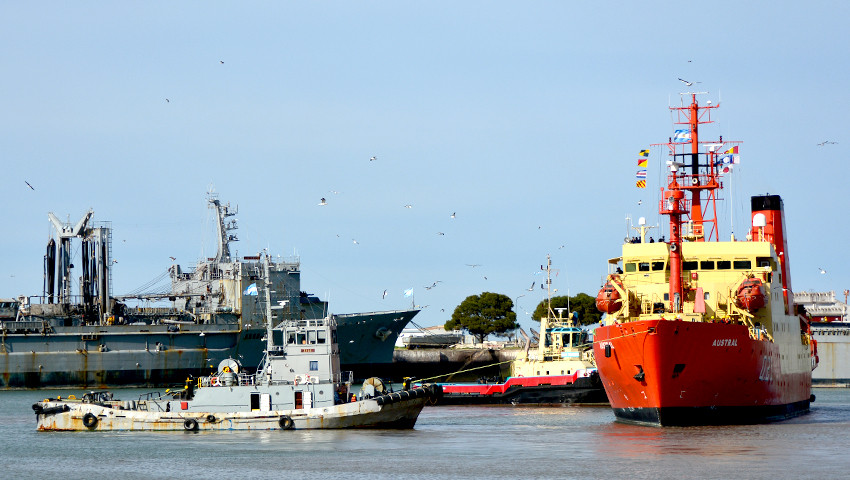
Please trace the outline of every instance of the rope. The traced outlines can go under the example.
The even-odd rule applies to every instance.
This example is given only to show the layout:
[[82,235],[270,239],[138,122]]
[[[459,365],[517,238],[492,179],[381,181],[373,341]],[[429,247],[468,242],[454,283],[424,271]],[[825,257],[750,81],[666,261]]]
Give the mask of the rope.
[[464,370],[460,370],[455,372],[422,379],[416,380],[419,382],[423,382],[439,378],[452,376],[457,374],[490,367],[513,362],[513,360],[505,361],[486,365],[472,368]]

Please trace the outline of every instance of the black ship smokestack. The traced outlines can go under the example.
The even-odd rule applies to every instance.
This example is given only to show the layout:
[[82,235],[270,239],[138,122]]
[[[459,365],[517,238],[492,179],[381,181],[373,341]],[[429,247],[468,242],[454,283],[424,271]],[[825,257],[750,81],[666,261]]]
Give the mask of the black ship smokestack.
[[45,258],[45,281],[47,302],[51,304],[53,303],[55,283],[55,272],[56,264],[55,260],[56,250],[56,245],[55,240],[52,238],[48,241]]

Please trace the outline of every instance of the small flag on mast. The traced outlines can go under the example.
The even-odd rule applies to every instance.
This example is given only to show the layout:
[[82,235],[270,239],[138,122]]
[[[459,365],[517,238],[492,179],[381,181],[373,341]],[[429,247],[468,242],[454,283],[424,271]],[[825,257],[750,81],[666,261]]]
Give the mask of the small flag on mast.
[[636,160],[639,167],[647,167],[648,160],[645,158],[644,158]]
[[641,150],[639,154],[642,157],[648,157],[649,155],[649,150],[647,149],[643,149],[645,150]]
[[646,188],[646,181],[644,180],[638,180],[636,183],[636,187],[639,188]]
[[677,142],[680,143],[689,141],[691,138],[691,134],[689,129],[678,129],[674,131],[673,142]]
[[739,152],[738,146],[734,146],[723,153],[727,154],[738,154]]
[[252,283],[243,293],[243,295],[251,295],[256,296],[258,295],[258,291],[256,283]]
[[411,289],[404,290],[404,297],[410,297],[413,293],[414,288],[409,288]]
[[646,179],[647,175],[647,174],[646,170],[639,170],[636,175],[638,179]]

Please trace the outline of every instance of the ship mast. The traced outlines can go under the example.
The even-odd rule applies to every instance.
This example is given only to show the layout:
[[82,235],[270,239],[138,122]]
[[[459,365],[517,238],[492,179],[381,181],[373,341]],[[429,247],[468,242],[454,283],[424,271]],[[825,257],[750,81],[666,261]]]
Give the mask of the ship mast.
[[[681,313],[684,296],[681,247],[684,240],[695,241],[718,240],[719,233],[717,224],[716,191],[723,186],[718,180],[718,172],[716,166],[718,149],[725,144],[721,136],[718,142],[702,142],[708,152],[700,152],[699,124],[712,123],[710,111],[720,106],[707,101],[705,105],[699,105],[696,96],[706,92],[689,92],[691,105],[669,108],[678,114],[676,125],[687,125],[687,134],[668,139],[667,145],[671,159],[667,163],[669,168],[667,188],[662,190],[662,199],[659,206],[659,213],[670,218],[669,253],[670,276],[669,287],[669,306],[674,313]],[[711,225],[706,236],[706,223]]]
[[216,211],[217,227],[217,252],[215,258],[216,262],[231,262],[231,256],[228,243],[239,240],[236,235],[228,232],[237,229],[236,220],[233,220],[228,223],[226,218],[236,215],[239,210],[230,212],[230,204],[222,205],[218,199],[216,194],[210,194],[209,202],[211,206]]

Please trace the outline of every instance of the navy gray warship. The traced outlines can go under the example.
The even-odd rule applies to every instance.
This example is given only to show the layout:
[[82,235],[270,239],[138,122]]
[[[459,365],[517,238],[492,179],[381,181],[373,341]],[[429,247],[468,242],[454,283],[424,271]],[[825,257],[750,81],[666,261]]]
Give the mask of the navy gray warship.
[[[112,296],[112,233],[111,222],[91,223],[91,210],[75,224],[60,221],[53,213],[47,214],[57,234],[48,241],[44,262],[45,281],[42,295],[0,299],[0,388],[85,387],[160,385],[182,382],[190,375],[196,376],[229,357],[237,360],[249,371],[260,366],[265,346],[266,320],[263,303],[282,306],[277,318],[293,320],[324,318],[328,313],[328,303],[300,290],[300,259],[270,259],[267,277],[259,256],[238,256],[231,253],[230,244],[237,241],[235,211],[212,194],[207,201],[217,216],[217,256],[201,260],[191,269],[173,263],[163,275],[171,278],[166,292]],[[411,309],[335,315],[342,367],[363,379],[382,364],[391,364],[394,344],[399,333],[420,310]],[[79,241],[79,294],[72,294],[72,241]],[[269,283],[268,298],[260,286]]]

